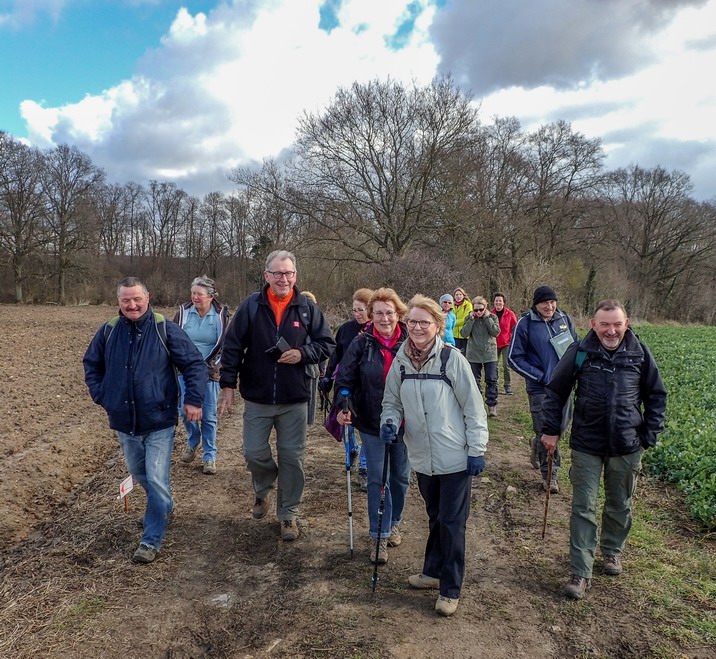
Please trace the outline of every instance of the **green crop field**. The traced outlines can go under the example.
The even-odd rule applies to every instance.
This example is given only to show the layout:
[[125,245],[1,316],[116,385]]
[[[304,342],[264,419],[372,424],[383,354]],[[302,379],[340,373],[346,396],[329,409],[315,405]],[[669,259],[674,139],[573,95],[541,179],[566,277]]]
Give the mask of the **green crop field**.
[[644,325],[634,328],[641,340],[650,348],[656,359],[668,392],[666,428],[655,448],[644,453],[644,463],[650,472],[667,481],[675,483],[686,495],[689,509],[694,518],[708,530],[716,529],[716,328],[692,326],[659,326]]

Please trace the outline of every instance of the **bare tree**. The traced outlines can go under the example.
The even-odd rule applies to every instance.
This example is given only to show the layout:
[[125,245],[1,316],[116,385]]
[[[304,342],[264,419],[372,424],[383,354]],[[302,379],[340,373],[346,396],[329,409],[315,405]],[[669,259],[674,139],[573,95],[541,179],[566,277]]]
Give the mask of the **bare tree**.
[[32,274],[27,267],[28,262],[41,250],[46,240],[43,223],[43,206],[39,178],[41,169],[39,152],[26,146],[15,140],[5,133],[0,132],[0,259],[11,268],[14,278],[15,298],[16,302],[24,302],[23,284]]
[[172,182],[159,182],[153,179],[149,184],[148,201],[148,217],[150,232],[146,237],[150,246],[149,255],[155,257],[170,257],[175,256],[178,237],[181,231],[182,211],[182,204],[187,195]]
[[714,209],[710,205],[694,203],[690,196],[692,186],[688,175],[675,169],[670,173],[660,167],[649,170],[634,165],[613,172],[608,178],[608,191],[612,221],[609,228],[612,250],[619,255],[635,286],[632,307],[636,314],[647,318],[654,305],[665,306],[680,279],[686,277],[695,266],[713,257],[715,247],[714,238]]
[[311,225],[311,237],[347,245],[346,259],[379,263],[402,255],[412,245],[440,224],[445,187],[459,151],[465,150],[476,125],[476,114],[468,96],[455,87],[451,79],[442,78],[425,87],[406,87],[395,81],[373,81],[366,84],[355,83],[348,89],[340,89],[331,104],[321,113],[305,114],[299,121],[295,158],[286,164],[286,180],[280,184],[266,172],[261,176],[252,176],[246,171],[233,172],[232,180],[280,201]]
[[61,145],[44,152],[40,181],[45,207],[45,215],[51,234],[56,266],[57,288],[57,301],[61,304],[66,304],[66,280],[68,271],[76,265],[76,256],[91,246],[96,238],[96,224],[91,212],[91,196],[96,187],[104,182],[104,172],[93,164],[90,158],[74,146]]
[[532,252],[538,256],[545,254],[555,257],[581,249],[578,232],[583,215],[598,191],[604,154],[599,139],[588,139],[580,133],[574,132],[567,122],[559,121],[542,127],[529,138],[531,171],[532,203],[527,212],[534,240]]

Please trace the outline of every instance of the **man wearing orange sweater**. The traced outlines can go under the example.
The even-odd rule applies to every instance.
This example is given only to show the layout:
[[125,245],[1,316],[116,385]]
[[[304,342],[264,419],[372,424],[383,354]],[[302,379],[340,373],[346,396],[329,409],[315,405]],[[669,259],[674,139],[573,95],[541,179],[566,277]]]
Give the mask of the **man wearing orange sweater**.
[[[220,383],[222,393],[219,406],[220,415],[230,411],[237,385],[245,404],[243,436],[244,453],[252,479],[255,498],[251,512],[254,519],[262,519],[268,513],[270,495],[276,484],[276,514],[281,526],[281,536],[284,541],[296,540],[299,535],[297,517],[305,483],[304,456],[306,441],[307,404],[310,395],[307,365],[317,364],[328,359],[335,348],[335,341],[321,310],[294,286],[297,278],[296,259],[290,251],[278,250],[267,256],[264,274],[266,284],[260,292],[251,294],[240,304],[226,334],[222,356]],[[269,442],[271,431],[276,428],[276,460]]]

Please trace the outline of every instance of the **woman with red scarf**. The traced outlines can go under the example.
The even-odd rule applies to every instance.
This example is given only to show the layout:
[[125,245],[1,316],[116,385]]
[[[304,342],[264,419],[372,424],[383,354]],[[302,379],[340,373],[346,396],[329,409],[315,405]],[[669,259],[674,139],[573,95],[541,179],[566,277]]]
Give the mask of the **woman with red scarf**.
[[[407,328],[402,321],[407,308],[394,290],[389,288],[380,288],[374,292],[368,304],[368,316],[373,322],[351,342],[340,363],[335,386],[335,405],[342,410],[344,400],[348,400],[350,412],[338,412],[337,419],[341,425],[353,424],[360,432],[366,457],[368,476],[368,512],[371,538],[376,539],[379,534],[379,507],[384,461],[386,453],[385,443],[379,439],[380,418],[385,379],[398,349],[407,337]],[[410,471],[406,448],[401,436],[391,445],[388,454],[388,478],[386,482],[384,516],[387,522],[380,533],[380,542],[374,544],[371,553],[371,562],[382,564],[387,562],[387,546],[396,547],[402,542],[399,529],[409,483]]]

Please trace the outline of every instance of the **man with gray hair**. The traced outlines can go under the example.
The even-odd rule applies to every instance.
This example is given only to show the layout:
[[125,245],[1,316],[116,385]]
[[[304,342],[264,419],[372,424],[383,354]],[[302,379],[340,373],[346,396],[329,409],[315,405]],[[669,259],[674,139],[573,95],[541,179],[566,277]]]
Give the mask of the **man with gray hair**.
[[622,551],[632,523],[632,498],[641,464],[641,453],[656,444],[657,436],[664,428],[667,394],[654,359],[648,349],[629,328],[629,321],[623,306],[615,299],[599,302],[591,323],[591,330],[581,342],[570,345],[546,385],[542,413],[543,421],[541,442],[550,453],[555,451],[561,431],[562,410],[576,383],[576,404],[570,440],[571,456],[570,479],[573,489],[570,529],[570,557],[571,577],[563,592],[570,599],[582,599],[590,585],[598,537],[597,504],[600,479],[603,473],[604,500],[599,541],[603,561],[602,570],[605,575],[618,576],[622,571]]
[[[255,497],[251,512],[254,519],[262,519],[268,513],[270,494],[277,480],[276,514],[281,526],[281,536],[284,541],[296,540],[299,535],[297,517],[305,483],[304,458],[306,439],[307,403],[310,396],[308,365],[317,364],[329,358],[335,348],[335,341],[321,310],[295,287],[297,276],[296,260],[292,252],[277,250],[267,256],[264,274],[265,285],[260,292],[251,294],[240,304],[225,336],[220,377],[221,397],[219,407],[220,416],[231,410],[237,384],[245,403],[244,420],[244,453],[252,479]],[[269,440],[272,428],[276,431],[276,461],[273,455]]]

